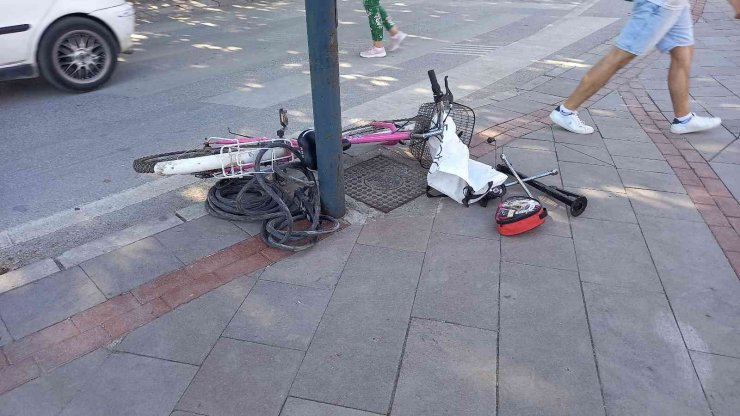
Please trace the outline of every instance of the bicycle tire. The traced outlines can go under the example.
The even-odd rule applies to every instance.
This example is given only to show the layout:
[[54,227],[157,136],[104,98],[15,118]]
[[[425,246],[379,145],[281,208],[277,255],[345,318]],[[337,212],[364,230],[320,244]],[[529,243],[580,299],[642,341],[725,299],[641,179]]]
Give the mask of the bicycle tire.
[[[145,156],[134,160],[133,165],[134,170],[139,173],[154,173],[154,168],[157,163],[162,162],[199,157],[214,155],[214,149],[210,149],[200,148],[202,149],[185,150]],[[202,172],[193,172],[197,174]]]

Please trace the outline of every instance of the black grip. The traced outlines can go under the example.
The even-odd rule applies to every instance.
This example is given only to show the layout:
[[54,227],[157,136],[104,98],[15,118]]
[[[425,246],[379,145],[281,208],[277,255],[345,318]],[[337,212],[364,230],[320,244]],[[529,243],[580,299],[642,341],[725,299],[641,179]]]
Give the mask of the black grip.
[[442,92],[436,76],[436,74],[434,70],[430,70],[429,69],[428,74],[431,84],[433,93],[435,97],[441,96]]

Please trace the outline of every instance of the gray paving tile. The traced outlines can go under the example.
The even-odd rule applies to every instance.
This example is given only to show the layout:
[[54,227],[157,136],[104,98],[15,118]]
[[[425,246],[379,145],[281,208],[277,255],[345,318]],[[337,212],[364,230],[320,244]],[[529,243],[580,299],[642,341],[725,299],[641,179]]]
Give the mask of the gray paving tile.
[[319,289],[261,280],[248,295],[244,303],[229,324],[224,332],[224,336],[249,341],[306,351],[309,344],[332,294],[332,290],[327,288]]
[[711,165],[716,173],[736,199],[740,199],[740,164],[718,163],[712,162]]
[[255,236],[260,234],[262,225],[262,222],[258,221],[233,221],[232,223],[251,236]]
[[425,251],[431,230],[434,216],[407,216],[405,217],[385,217],[368,219],[363,228],[357,240],[358,243],[389,248],[393,248],[418,251],[422,252]]
[[386,413],[389,407],[414,296],[423,260],[423,253],[358,245],[352,253],[316,333],[291,390],[291,395],[323,402],[379,413]]
[[139,328],[125,337],[123,341],[116,346],[117,350],[196,365],[201,364],[256,281],[256,275],[235,280],[202,296]]
[[505,153],[508,148],[518,148],[531,150],[546,151],[555,151],[555,146],[551,141],[541,140],[525,138],[519,138],[504,145],[503,149]]
[[696,101],[702,104],[704,108],[714,116],[726,119],[740,119],[740,99],[736,97],[712,97],[708,98],[697,98]]
[[609,139],[617,141],[647,143],[652,144],[651,139],[633,118],[616,118],[602,117],[598,123],[600,133],[605,140]]
[[641,226],[659,274],[661,278],[688,347],[695,350],[740,357],[740,286],[737,281],[737,277],[707,225],[702,222],[692,222],[658,218],[650,218],[647,222],[640,218]]
[[673,171],[669,164],[664,160],[660,160],[639,158],[620,156],[612,156],[615,166],[619,169],[633,170],[649,172],[664,173],[668,174],[673,173]]
[[712,162],[725,163],[740,164],[740,140],[736,140],[730,144],[726,147],[718,154],[712,159]]
[[623,193],[625,192],[619,175],[614,167],[608,166],[602,166],[565,162],[560,163],[561,176],[565,187],[586,188],[599,190],[609,192],[616,192]]
[[553,105],[557,104],[563,101],[564,97],[559,96],[550,94],[543,93],[535,91],[527,91],[519,96],[530,100],[540,102],[544,104]]
[[502,267],[499,384],[499,415],[580,415],[589,416],[603,413],[603,406],[587,322],[577,273],[503,262]]
[[392,415],[439,415],[444,414],[491,415],[496,406],[496,344],[497,336],[496,332],[433,321],[413,319],[411,323],[407,342],[392,408]]
[[116,353],[107,357],[95,375],[85,385],[77,396],[65,407],[60,416],[99,415],[113,416],[120,415],[166,415],[171,411],[195,374],[198,367],[124,353]]
[[[527,175],[533,175],[558,168],[557,156],[554,152],[520,148],[506,147],[505,152],[506,156],[509,160],[516,170]],[[501,152],[498,152],[499,159],[496,159],[493,153],[485,156],[479,159],[480,162],[495,166],[504,162],[500,158]],[[546,184],[558,186],[562,184],[559,176],[551,176],[540,179],[540,181]]]
[[481,131],[493,126],[522,116],[522,113],[517,112],[497,107],[492,104],[491,105],[483,106],[475,109],[476,121],[476,131]]
[[557,126],[553,126],[552,129],[554,137],[554,141],[558,143],[567,143],[595,147],[605,148],[602,138],[598,131],[588,135],[573,133]]
[[710,412],[672,314],[664,295],[584,283],[584,289],[591,328],[605,399],[607,415],[708,415]]
[[500,237],[495,227],[494,217],[495,211],[491,206],[484,208],[477,204],[472,205],[467,208],[453,200],[447,198],[443,198],[440,202],[439,209],[434,221],[433,232],[437,232],[456,235],[460,235],[498,240]]
[[220,338],[175,408],[179,410],[191,411],[200,414],[216,415],[261,416],[278,415],[303,356],[301,352],[292,350],[224,338]]
[[224,248],[228,247],[250,237],[247,233],[231,222],[208,215],[182,224],[160,233],[155,236],[158,241],[184,263],[188,264]]
[[363,226],[353,225],[321,241],[313,249],[296,253],[265,269],[260,277],[261,279],[321,288],[330,288],[335,286]]
[[0,347],[1,347],[13,341],[13,339],[7,329],[4,323],[1,319],[0,322]]
[[586,164],[591,164],[609,166],[613,166],[612,158],[608,152],[603,148],[571,144],[559,143],[556,145],[557,151],[557,157],[560,162],[570,162]]
[[628,109],[625,104],[618,92],[614,91],[592,105],[589,110],[593,109],[597,109],[610,110],[614,112],[628,113]]
[[579,270],[583,281],[587,281],[609,285],[637,288],[659,292],[663,292],[656,270],[640,229],[639,225],[607,221],[595,220],[585,218],[573,223],[573,229]]
[[19,288],[0,295],[0,314],[13,338],[18,339],[67,318],[76,313],[84,310],[104,301],[106,299],[78,266],[51,275],[45,278]]
[[621,156],[636,157],[646,159],[665,160],[658,149],[652,142],[648,143],[632,142],[617,140],[611,140],[605,139],[604,142],[609,152],[613,156]]
[[494,106],[508,110],[524,114],[528,114],[539,110],[543,108],[546,104],[528,99],[524,98],[521,96],[517,96],[504,100],[496,102]]
[[703,353],[702,352],[690,351],[695,367],[707,396],[714,415],[717,416],[729,416],[736,415],[740,405],[740,370],[740,358],[736,358]]
[[696,209],[692,201],[688,195],[684,194],[668,193],[642,189],[627,188],[627,193],[631,201],[636,214],[639,216],[658,217],[703,222],[703,218]]
[[0,396],[0,416],[55,416],[59,414],[65,404],[74,397],[88,380],[96,376],[97,370],[110,353],[105,349],[99,349],[60,367],[47,374],[24,385]]
[[577,218],[573,218],[571,222],[577,222],[581,218],[587,218],[625,222],[636,223],[637,221],[629,199],[626,194],[600,191],[591,189],[579,188],[570,188],[569,190],[578,194],[586,197],[588,201],[587,209]]
[[170,271],[183,267],[183,263],[163,246],[155,237],[150,237],[85,262],[80,265],[95,283],[104,293],[106,297],[110,298],[138,286]]
[[578,81],[562,78],[555,78],[540,85],[533,90],[544,93],[564,97],[568,97],[575,89],[578,85]]
[[366,412],[354,409],[316,402],[293,397],[288,397],[281,413],[280,416],[376,416],[379,414]]
[[[544,224],[538,227],[537,233],[539,233],[563,237],[571,237],[570,220],[567,205],[537,190],[529,188],[535,198],[537,198],[548,211],[548,216]],[[522,192],[516,192],[516,194],[525,194]]]
[[587,111],[595,117],[613,118],[618,119],[630,120],[634,120],[634,119],[630,112],[626,109],[626,105],[623,110],[618,111],[613,109],[597,108],[591,106]]
[[523,139],[538,140],[550,141],[554,141],[554,137],[552,132],[552,128],[548,126],[539,130],[534,131],[524,136],[523,135]]
[[10,271],[0,275],[0,294],[16,288],[38,280],[60,271],[60,269],[52,259],[48,258],[33,263],[15,270]]
[[666,174],[662,173],[627,170],[618,169],[619,175],[625,188],[633,188],[676,193],[685,194],[686,192],[678,177],[671,173]]
[[434,233],[431,238],[424,263],[413,309],[412,316],[427,318],[495,330],[498,322],[498,274],[500,255],[500,243],[497,241]]
[[588,71],[589,67],[584,67],[586,68],[573,68],[568,70],[559,76],[559,77],[573,80],[578,81],[580,81]]
[[540,233],[536,229],[527,233],[509,237],[502,237],[502,259],[505,261],[568,270],[577,270],[574,246],[571,238],[553,236]]

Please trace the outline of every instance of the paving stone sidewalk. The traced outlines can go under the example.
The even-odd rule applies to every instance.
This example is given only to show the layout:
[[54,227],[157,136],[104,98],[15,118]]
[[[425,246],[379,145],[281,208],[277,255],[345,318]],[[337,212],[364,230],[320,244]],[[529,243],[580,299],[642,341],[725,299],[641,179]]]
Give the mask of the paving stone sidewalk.
[[[4,289],[0,296],[0,415],[231,415],[334,416],[405,415],[735,415],[740,405],[740,303],[737,189],[739,114],[735,112],[738,53],[720,39],[740,40],[740,26],[731,20],[725,2],[714,0],[694,6],[702,16],[696,28],[700,40],[693,92],[697,110],[725,117],[723,131],[674,138],[667,131],[669,113],[662,99],[665,58],[649,57],[630,67],[590,102],[582,117],[598,129],[594,135],[581,137],[550,126],[546,114],[571,89],[585,68],[559,66],[505,94],[493,86],[472,96],[481,127],[470,152],[491,165],[502,150],[525,173],[558,167],[562,174],[544,181],[588,196],[589,207],[575,219],[559,202],[540,194],[551,215],[544,226],[518,237],[500,237],[493,226],[493,207],[463,207],[449,200],[421,197],[385,215],[351,200],[350,225],[306,252],[290,255],[268,249],[255,238],[256,226],[201,217],[34,282]],[[393,148],[348,154],[348,166],[380,153],[399,158]],[[571,59],[592,64],[610,45],[604,44]],[[497,152],[485,140],[491,136],[498,141]]]

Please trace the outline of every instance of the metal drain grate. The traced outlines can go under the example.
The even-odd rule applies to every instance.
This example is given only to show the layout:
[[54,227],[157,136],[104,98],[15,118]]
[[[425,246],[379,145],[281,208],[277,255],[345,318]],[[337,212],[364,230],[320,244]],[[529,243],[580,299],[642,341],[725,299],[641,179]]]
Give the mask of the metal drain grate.
[[383,212],[387,213],[416,198],[425,192],[426,186],[426,175],[427,171],[419,167],[410,167],[384,156],[380,155],[348,168],[345,172],[345,185],[347,195]]

